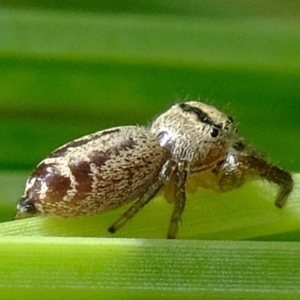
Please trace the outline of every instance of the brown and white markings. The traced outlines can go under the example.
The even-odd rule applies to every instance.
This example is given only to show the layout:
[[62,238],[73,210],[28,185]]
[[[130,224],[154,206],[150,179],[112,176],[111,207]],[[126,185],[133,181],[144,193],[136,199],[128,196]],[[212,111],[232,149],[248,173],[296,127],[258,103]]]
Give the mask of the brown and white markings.
[[135,199],[136,201],[109,229],[112,234],[130,219],[159,192],[162,191],[167,201],[173,203],[174,207],[167,234],[167,238],[175,238],[185,205],[186,191],[195,191],[200,186],[220,192],[225,192],[241,186],[249,177],[258,176],[278,185],[279,190],[275,203],[279,208],[284,205],[293,187],[293,180],[289,173],[267,162],[238,135],[232,119],[212,106],[196,101],[176,104],[156,119],[149,128],[134,126],[117,127],[95,133],[73,141],[57,149],[39,164],[27,181],[24,194],[18,204],[16,219],[24,217],[29,214],[38,214],[64,218],[95,214],[117,208]]

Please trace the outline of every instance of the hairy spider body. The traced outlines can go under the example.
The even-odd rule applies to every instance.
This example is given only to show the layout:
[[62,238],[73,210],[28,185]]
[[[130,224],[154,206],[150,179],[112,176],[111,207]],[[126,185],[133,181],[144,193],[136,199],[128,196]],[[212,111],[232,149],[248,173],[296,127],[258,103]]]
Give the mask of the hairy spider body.
[[149,128],[134,126],[117,127],[86,136],[61,147],[40,163],[27,182],[24,194],[17,207],[17,218],[21,218],[28,213],[50,215],[57,217],[72,217],[82,215],[88,215],[117,208],[136,198],[136,202],[108,229],[112,234],[129,220],[159,192],[163,191],[166,200],[174,205],[166,238],[175,238],[186,202],[186,188],[193,192],[200,186],[220,192],[224,192],[240,187],[249,177],[258,176],[278,185],[279,190],[275,203],[279,208],[284,205],[293,187],[293,180],[289,173],[267,162],[238,135],[232,119],[212,106],[196,101],[182,103],[178,103],[154,120]]

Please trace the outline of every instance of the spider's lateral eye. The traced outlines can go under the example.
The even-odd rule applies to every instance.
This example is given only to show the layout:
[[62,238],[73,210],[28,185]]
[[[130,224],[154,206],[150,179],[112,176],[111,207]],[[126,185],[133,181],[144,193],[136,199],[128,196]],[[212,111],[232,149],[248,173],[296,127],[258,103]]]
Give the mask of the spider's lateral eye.
[[239,141],[235,143],[233,147],[235,149],[239,151],[241,151],[245,149],[245,144],[241,141]]
[[219,133],[219,129],[215,127],[214,127],[211,132],[211,137],[216,138],[217,137]]

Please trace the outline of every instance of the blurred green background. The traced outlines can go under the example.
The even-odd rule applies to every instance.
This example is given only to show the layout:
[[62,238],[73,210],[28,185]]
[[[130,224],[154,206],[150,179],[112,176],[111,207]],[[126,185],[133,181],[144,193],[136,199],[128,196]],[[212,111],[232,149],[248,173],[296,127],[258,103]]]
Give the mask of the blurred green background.
[[217,106],[233,117],[238,124],[240,133],[272,161],[291,171],[299,171],[300,121],[300,1],[241,1],[233,0],[195,1],[191,0],[153,1],[32,1],[10,0],[0,2],[0,138],[2,145],[0,152],[1,190],[0,216],[7,204],[9,208],[9,215],[22,190],[25,178],[38,162],[58,146],[80,136],[112,126],[135,124],[147,125],[153,118],[178,100],[197,98]]
[[[300,1],[296,0],[150,0],[97,1],[87,0],[0,0],[0,171],[0,222],[11,220],[15,212],[15,206],[23,190],[26,178],[38,162],[59,146],[77,137],[113,126],[138,124],[145,125],[176,101],[197,98],[212,104],[231,115],[237,122],[240,133],[274,163],[293,172],[300,171]],[[299,299],[299,230],[288,234],[280,227],[298,230],[299,208],[297,204],[299,175],[294,177],[297,181],[289,206],[280,211],[269,205],[267,186],[260,191],[247,184],[236,193],[235,200],[227,194],[229,201],[208,198],[209,191],[201,192],[201,204],[197,204],[198,211],[187,205],[182,233],[189,237],[189,228],[197,237],[209,223],[197,227],[206,218],[224,233],[222,239],[238,239],[237,232],[257,232],[263,241],[295,241],[291,243],[229,242],[171,241],[128,239],[104,239],[57,238],[57,236],[100,236],[111,223],[110,213],[83,219],[64,221],[36,218],[1,224],[1,292],[4,299],[32,299],[43,295],[43,299],[64,298],[80,299],[80,295],[93,295],[103,299],[129,298],[134,299],[171,296],[198,299],[221,299],[263,299]],[[152,231],[165,231],[170,211],[165,202],[153,201],[122,231],[128,238],[131,229],[139,231],[139,221],[148,231],[162,219],[165,225]],[[258,231],[266,232],[273,227],[283,234],[266,237]],[[43,238],[47,229],[54,237]],[[245,227],[239,225],[240,219],[246,219]],[[240,205],[230,213],[235,202]],[[189,210],[192,218],[188,227]],[[12,233],[18,236],[5,238]],[[32,235],[29,240],[23,235]]]

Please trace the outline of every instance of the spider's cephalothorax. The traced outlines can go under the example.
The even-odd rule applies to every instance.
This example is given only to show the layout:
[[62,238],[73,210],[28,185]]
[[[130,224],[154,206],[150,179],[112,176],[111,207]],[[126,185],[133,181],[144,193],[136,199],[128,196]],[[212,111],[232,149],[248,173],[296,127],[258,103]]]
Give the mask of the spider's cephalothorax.
[[173,160],[179,163],[186,162],[190,169],[199,171],[208,168],[223,159],[229,148],[233,147],[238,139],[235,126],[231,118],[229,118],[224,114],[213,107],[199,102],[192,101],[184,103],[177,104],[172,107],[166,112],[159,116],[153,123],[150,130],[158,138],[160,145],[170,151]]
[[163,191],[166,199],[174,205],[167,235],[168,238],[175,238],[185,205],[187,191],[194,191],[200,186],[220,192],[225,192],[241,186],[250,176],[258,176],[275,183],[280,187],[275,203],[279,207],[283,206],[293,187],[293,180],[289,173],[267,162],[252,148],[248,146],[238,135],[232,119],[212,106],[195,101],[176,104],[156,119],[149,128],[134,126],[117,127],[95,133],[73,141],[59,148],[42,161],[27,181],[24,194],[17,207],[18,212],[16,218],[21,218],[28,214],[40,214],[58,217],[73,217],[81,215],[89,215],[117,208],[136,198],[136,202],[108,229],[112,233],[119,229],[159,192]]

